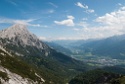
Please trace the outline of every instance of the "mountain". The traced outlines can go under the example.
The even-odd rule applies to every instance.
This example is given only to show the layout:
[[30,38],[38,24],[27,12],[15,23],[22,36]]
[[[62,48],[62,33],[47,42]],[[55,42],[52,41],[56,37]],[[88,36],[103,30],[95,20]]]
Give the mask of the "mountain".
[[37,36],[36,36],[28,31],[26,25],[16,24],[4,30],[0,31],[0,45],[1,45],[6,48],[6,50],[10,52],[13,55],[15,55],[15,57],[24,61],[37,69],[45,80],[48,80],[44,83],[47,84],[63,84],[67,82],[70,78],[80,72],[84,71],[88,69],[87,65],[80,61],[78,61],[74,59],[55,50],[49,47],[49,46],[38,39]]
[[[5,43],[3,44],[5,45],[9,45],[10,43],[12,47],[12,44],[14,46],[15,45],[19,47],[20,46],[26,47],[29,46],[36,47],[36,48],[41,50],[41,52],[42,52],[46,55],[48,55],[50,53],[46,51],[49,49],[48,46],[41,42],[40,41],[35,35],[30,33],[27,29],[25,25],[17,24],[15,25],[13,25],[13,26],[1,31],[0,32],[0,38],[2,39],[6,39]],[[20,55],[22,54],[24,53],[20,53]]]
[[124,84],[125,82],[125,76],[123,75],[110,72],[102,70],[103,69],[96,69],[94,70],[93,70],[86,72],[83,73],[78,75],[72,79],[69,83],[70,84]]
[[37,71],[26,63],[18,59],[17,59],[7,51],[1,46],[0,47],[0,84],[44,84],[42,83],[46,81],[38,74],[40,73],[37,73]]
[[45,42],[48,46],[49,44],[49,46],[57,51],[67,55],[71,55],[72,53],[69,49],[62,46],[56,43],[52,42]]
[[110,57],[112,58],[119,59],[125,59],[125,37],[124,39],[125,35],[118,35],[120,36],[115,36],[104,39],[98,40],[93,40],[88,42],[84,42],[79,46],[75,46],[76,50],[78,50],[83,53],[90,53],[94,56]]
[[[63,48],[65,48],[66,51],[67,49],[70,50],[71,53],[69,53],[69,55],[83,55],[84,54],[84,51],[81,49],[82,46],[80,45],[85,44],[90,42],[95,41],[94,39],[89,39],[89,40],[57,40],[52,42],[52,44],[54,43],[63,47]],[[54,47],[56,49],[56,47],[52,45],[50,45],[50,46]],[[62,52],[64,51],[61,49],[61,50],[60,49],[57,49],[60,50]],[[49,44],[48,45],[49,45]]]

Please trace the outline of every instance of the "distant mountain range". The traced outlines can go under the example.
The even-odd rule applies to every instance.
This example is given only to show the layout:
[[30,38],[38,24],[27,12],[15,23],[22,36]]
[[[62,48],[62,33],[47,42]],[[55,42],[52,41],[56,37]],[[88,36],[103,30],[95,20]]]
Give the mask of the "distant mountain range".
[[92,55],[101,56],[107,56],[113,58],[119,59],[123,59],[124,58],[125,60],[125,35],[118,35],[120,36],[115,36],[108,38],[100,40],[96,40],[81,44],[78,48],[86,53],[89,52],[93,53],[92,54]]
[[[33,34],[28,31],[25,25],[17,24],[16,24],[4,30],[0,31],[0,45],[7,51],[14,56],[14,58],[18,59],[26,63],[28,63],[28,65],[34,67],[35,70],[38,71],[40,76],[42,76],[43,80],[45,81],[44,84],[63,84],[69,81],[69,79],[73,77],[76,74],[83,71],[87,70],[87,65],[82,62],[76,60],[68,56],[61,53],[62,52],[57,52],[57,51],[51,48],[45,43],[41,41]],[[12,69],[15,67],[15,69],[19,67],[20,66],[14,66]],[[10,67],[12,66],[11,64]],[[22,68],[23,70],[23,65]]]
[[68,49],[73,53],[71,54],[84,55],[87,53],[91,53],[91,55],[101,57],[99,56],[104,57],[110,57],[116,59],[114,58],[119,59],[125,59],[125,34],[117,36],[115,36],[103,39],[98,40],[100,39],[95,40],[97,39],[90,40],[86,40],[72,41],[66,41],[64,45],[63,43],[59,41],[55,41],[55,43],[57,43],[63,46],[64,48],[66,44],[67,49]]

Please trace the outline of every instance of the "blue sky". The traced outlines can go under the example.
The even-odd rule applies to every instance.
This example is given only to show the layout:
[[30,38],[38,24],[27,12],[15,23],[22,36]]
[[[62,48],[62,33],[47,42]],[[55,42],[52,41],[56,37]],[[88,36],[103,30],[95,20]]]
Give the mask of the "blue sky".
[[0,0],[0,30],[4,29],[14,24],[24,24],[28,26],[29,31],[37,35],[40,39],[47,40],[69,40],[88,39],[95,39],[104,38],[116,35],[120,35],[125,33],[125,0]]

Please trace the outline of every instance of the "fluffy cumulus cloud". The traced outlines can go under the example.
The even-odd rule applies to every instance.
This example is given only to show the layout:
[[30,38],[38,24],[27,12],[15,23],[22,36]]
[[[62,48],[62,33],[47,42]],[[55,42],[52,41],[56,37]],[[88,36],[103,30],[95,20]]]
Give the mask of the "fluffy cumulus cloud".
[[[125,34],[125,23],[124,25],[125,21],[125,7],[122,7],[117,10],[110,13],[107,13],[103,16],[101,16],[97,18],[96,18],[95,22],[96,20],[96,24],[100,24],[100,26],[94,26],[94,27],[89,24],[85,23],[87,22],[83,22],[82,24],[82,21],[79,25],[83,27],[84,28],[82,28],[78,31],[79,33],[80,36],[81,34],[81,38],[86,39],[91,39],[104,38],[112,36],[117,35]],[[87,24],[86,26],[83,25]],[[74,29],[77,30],[79,29]]]
[[75,5],[86,10],[84,11],[87,13],[93,13],[96,12],[92,9],[88,9],[90,8],[86,5],[79,2],[78,1]]
[[124,26],[125,20],[125,7],[121,7],[118,11],[113,11],[115,12],[108,13],[103,16],[97,18],[96,21],[102,23],[102,24],[111,25],[120,25]]
[[72,16],[67,16],[67,19],[66,20],[58,21],[54,21],[55,24],[60,25],[70,26],[74,26],[75,25],[73,21],[74,17]]

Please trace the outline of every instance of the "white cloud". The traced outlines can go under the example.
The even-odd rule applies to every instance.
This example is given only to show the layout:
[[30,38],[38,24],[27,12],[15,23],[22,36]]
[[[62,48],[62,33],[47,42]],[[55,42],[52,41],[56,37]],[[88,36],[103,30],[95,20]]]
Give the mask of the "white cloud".
[[125,21],[125,7],[121,7],[119,10],[109,13],[108,13],[103,16],[97,18],[96,21],[97,22],[99,22],[103,24],[110,25],[124,25]]
[[45,25],[36,24],[32,24],[30,23],[36,20],[37,19],[32,19],[22,20],[18,20],[5,18],[0,18],[0,24],[4,23],[11,24],[21,24],[35,27],[48,27]]
[[78,24],[84,27],[82,28],[77,32],[79,32],[79,36],[81,36],[81,38],[86,39],[95,39],[104,38],[112,36],[117,35],[125,34],[125,23],[124,25],[125,21],[125,6],[123,7],[122,7],[117,10],[110,13],[107,13],[103,16],[99,16],[101,17],[96,18],[95,22],[96,21],[95,25],[96,24],[101,24],[97,26],[92,26],[91,24],[87,24],[90,26],[85,26],[86,22],[82,21],[84,22],[82,22]]
[[61,36],[63,37],[50,38],[46,38],[45,41],[50,41],[63,40],[78,40],[82,38],[76,37],[65,37]]
[[42,27],[47,28],[49,26],[45,25],[35,24],[28,24],[28,26],[38,27]]
[[122,6],[122,4],[120,3],[117,4],[120,6]]
[[42,40],[46,41],[48,39],[46,37],[40,36],[39,39]]
[[68,19],[73,19],[71,20],[76,19],[74,17],[70,15],[71,16],[67,16]]
[[7,2],[13,5],[17,6],[17,3],[11,0],[6,0]]
[[[115,28],[120,26],[112,27],[114,26],[101,26],[99,27],[93,27],[85,28],[81,29],[80,34],[83,39],[96,39],[105,38],[116,35],[120,35],[124,33],[122,30],[123,30],[123,28]],[[124,30],[124,31],[125,31],[125,30]]]
[[[95,26],[93,26],[93,25],[86,22],[87,21],[83,19],[82,21],[76,24],[75,25],[73,29],[71,30],[75,30],[73,31],[77,34],[76,37],[72,36],[66,37],[57,37],[53,39],[50,40],[73,40],[86,39],[84,40],[89,39],[98,39],[110,37],[116,35],[118,35],[125,34],[125,5],[124,7],[120,7],[119,9],[109,13],[107,13],[104,15],[96,18],[94,24],[98,24]],[[57,24],[64,25],[63,21],[61,21]],[[74,19],[70,17],[70,20]],[[67,18],[69,19],[68,16]]]
[[75,5],[82,8],[87,9],[88,9],[88,6],[79,2],[78,1]]
[[90,9],[88,9],[90,8],[86,5],[79,2],[78,1],[75,5],[86,10],[84,11],[87,13],[94,13],[95,11],[96,10]]
[[51,2],[49,2],[49,4],[56,8],[58,8],[58,6]]
[[80,31],[80,29],[78,28],[73,28],[74,31]]
[[83,28],[87,28],[89,25],[87,22],[83,21],[81,22],[80,22],[76,25],[83,27]]
[[72,26],[74,26],[75,25],[73,21],[74,17],[72,16],[67,16],[68,19],[61,21],[54,21],[54,24],[55,22],[58,26],[59,25]]
[[17,24],[25,24],[26,25],[30,22],[34,21],[34,19],[22,20],[18,20],[5,18],[1,18],[0,23],[4,23]]
[[81,38],[76,37],[78,38],[72,37],[59,37],[53,40],[79,40]]
[[88,13],[92,13],[96,12],[92,9],[89,9],[84,12]]
[[54,13],[56,11],[52,9],[51,9],[46,12],[48,13]]
[[88,18],[82,18],[83,22],[84,21],[88,20]]

